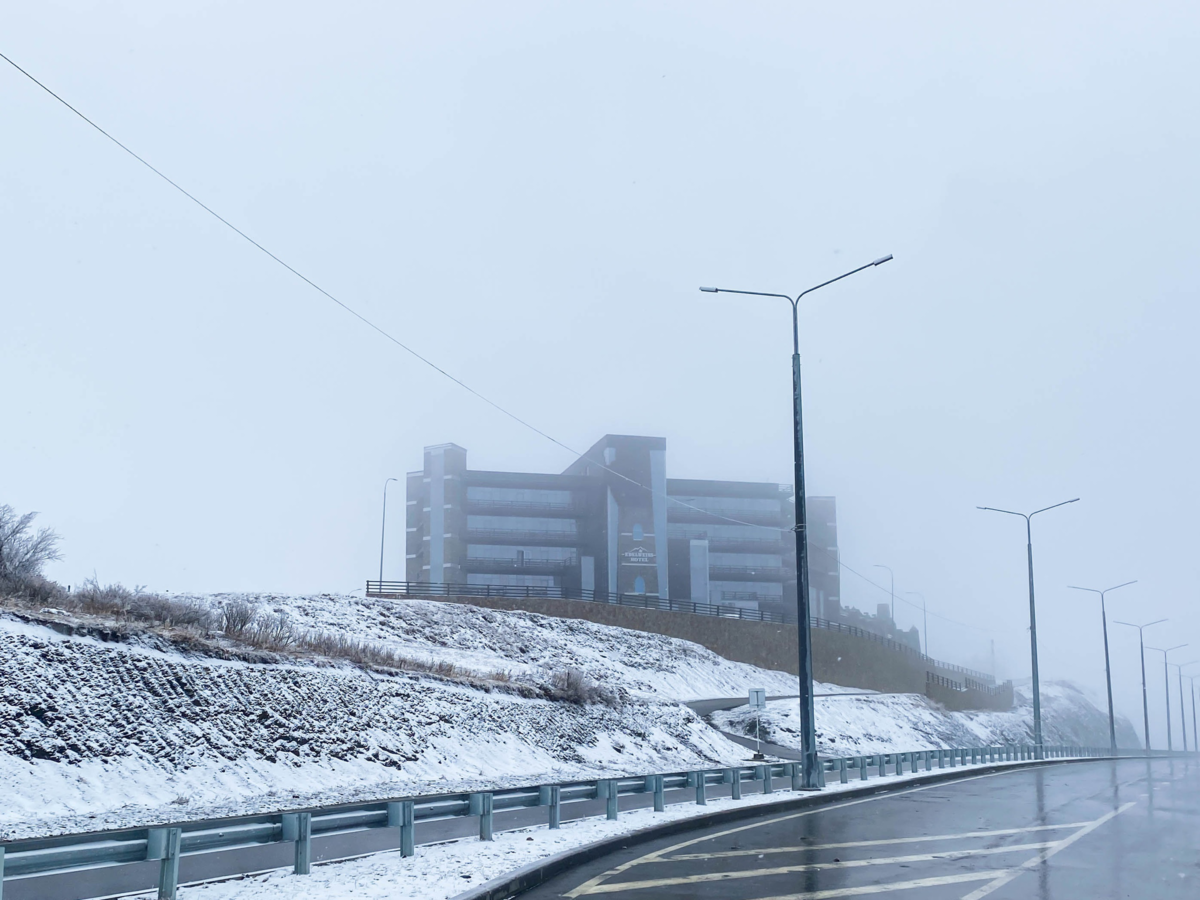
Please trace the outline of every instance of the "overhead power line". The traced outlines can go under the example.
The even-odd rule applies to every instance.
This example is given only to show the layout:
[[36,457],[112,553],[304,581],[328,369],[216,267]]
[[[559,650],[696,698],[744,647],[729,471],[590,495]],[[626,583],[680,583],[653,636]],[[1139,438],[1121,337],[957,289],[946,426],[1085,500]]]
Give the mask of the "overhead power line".
[[[201,200],[110,133],[8,56],[0,51],[0,58],[88,125],[186,198],[300,280],[387,340],[492,408],[560,448],[637,487],[654,494],[653,488],[612,469],[599,460],[593,460],[485,395],[413,348],[312,280]],[[777,531],[789,530],[744,521],[692,505],[663,493],[667,501],[729,523]],[[888,591],[822,548],[813,547],[835,561],[838,565],[882,591]],[[965,627],[986,630],[931,612],[934,617]]]

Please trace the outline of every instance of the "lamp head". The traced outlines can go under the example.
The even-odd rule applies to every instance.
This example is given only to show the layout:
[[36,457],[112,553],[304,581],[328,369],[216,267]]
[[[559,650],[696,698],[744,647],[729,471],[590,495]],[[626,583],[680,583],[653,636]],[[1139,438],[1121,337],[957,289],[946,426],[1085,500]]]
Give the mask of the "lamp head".
[[716,293],[720,290],[715,287],[708,287],[702,286],[699,288],[701,292]]
[[889,254],[885,256],[877,259],[872,262],[871,265],[878,266],[884,263],[893,259],[893,254]]

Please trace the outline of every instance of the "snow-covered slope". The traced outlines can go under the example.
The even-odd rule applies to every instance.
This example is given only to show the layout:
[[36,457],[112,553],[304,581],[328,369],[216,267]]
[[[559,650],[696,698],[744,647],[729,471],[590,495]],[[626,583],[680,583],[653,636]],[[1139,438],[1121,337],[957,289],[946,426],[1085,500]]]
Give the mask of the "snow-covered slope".
[[689,642],[584,623],[426,602],[391,604],[340,597],[270,599],[300,627],[340,630],[398,647],[420,658],[446,659],[481,672],[501,670],[532,675],[574,666],[633,698],[615,708],[540,700],[422,675],[388,675],[324,661],[260,664],[223,660],[138,642],[110,643],[86,637],[66,637],[45,627],[0,616],[0,769],[7,802],[0,809],[0,834],[8,837],[249,812],[347,800],[730,764],[743,760],[745,753],[676,701],[678,697],[742,695],[748,685],[783,691],[794,689],[792,677],[729,661]]
[[383,645],[418,659],[449,662],[481,673],[504,671],[517,675],[576,668],[603,685],[624,687],[633,693],[648,698],[682,701],[742,695],[750,687],[763,687],[771,694],[795,693],[795,676],[728,660],[695,643],[649,633],[569,619],[558,619],[520,611],[500,611],[451,603],[422,600],[393,601],[332,594],[297,596],[240,593],[180,597],[218,604],[247,600],[260,609],[281,612],[299,628],[342,632]]
[[[0,612],[0,782],[4,787],[0,836],[15,837],[263,811],[334,802],[736,764],[748,753],[692,713],[681,701],[742,696],[753,686],[784,696],[796,692],[795,677],[727,660],[691,642],[608,626],[431,601],[394,602],[341,596],[219,595],[195,599],[214,606],[247,600],[307,631],[348,635],[423,661],[452,663],[460,670],[503,678],[449,680],[424,674],[377,671],[309,655],[219,658],[229,647],[220,635],[91,628],[116,640],[69,636]],[[852,753],[993,742],[1020,736],[1024,714],[949,714],[914,694],[819,698],[818,723],[823,753]],[[623,700],[611,706],[529,698],[530,691],[568,669],[581,671]],[[795,745],[794,700],[772,703],[764,720],[771,738]],[[1077,699],[1047,691],[1048,740],[1058,740],[1053,710]],[[720,729],[747,731],[745,710],[717,716]],[[41,618],[62,622],[72,614],[50,611]],[[820,694],[846,690],[819,684]]]
[[[815,703],[818,750],[822,755],[837,756],[880,753],[903,748],[942,748],[1032,742],[1032,711],[1028,688],[1015,690],[1017,704],[1012,711],[950,712],[920,694],[884,694],[817,697]],[[1044,740],[1049,744],[1108,747],[1107,715],[1075,685],[1064,682],[1046,682],[1041,691]],[[795,701],[772,701],[761,716],[762,738],[784,746],[799,747],[799,710]],[[748,707],[713,714],[712,723],[723,731],[754,736],[754,714]],[[1118,718],[1118,744],[1129,747],[1140,746],[1136,735],[1126,719]]]

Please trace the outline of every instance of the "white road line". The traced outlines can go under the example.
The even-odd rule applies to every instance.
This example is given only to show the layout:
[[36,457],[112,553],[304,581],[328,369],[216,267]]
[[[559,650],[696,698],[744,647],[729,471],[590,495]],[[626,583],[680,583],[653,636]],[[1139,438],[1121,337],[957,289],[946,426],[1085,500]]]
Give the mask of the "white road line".
[[1044,850],[1018,867],[1000,875],[993,881],[964,896],[961,900],[980,900],[1032,868],[1043,863],[1051,857],[1060,852],[1115,817],[1136,805],[1136,801],[1131,801],[1113,810],[1082,828],[1074,834],[1056,843],[1049,850]]
[[[588,880],[572,890],[561,895],[571,900],[587,894],[604,881],[637,865],[658,861],[665,856],[692,845],[779,822],[870,802],[948,786],[947,783],[934,783],[897,791],[889,791],[850,801],[818,806],[795,813],[778,816],[769,816],[750,824],[691,839],[621,864]],[[948,783],[952,786],[1007,773],[1003,772],[993,772],[973,776]]]
[[1055,825],[1046,825],[1017,828],[970,832],[958,834],[924,836],[799,846],[725,851],[706,854],[682,854],[665,857],[663,861],[679,861],[747,856],[759,856],[764,854],[853,848],[976,838],[1011,835],[1032,832],[1080,828],[1091,823],[1087,822],[1078,822]]
[[714,872],[685,876],[667,877],[637,881],[604,883],[591,889],[590,894],[616,893],[674,886],[819,871],[848,869],[882,865],[898,865],[939,860],[952,861],[978,856],[993,855],[1030,850],[1045,850],[1057,846],[1057,841],[1001,847],[973,849],[891,857],[858,859],[726,872]]
[[987,879],[1002,874],[1003,870],[938,876],[899,882],[822,890],[755,898],[755,900],[833,900],[837,898],[858,896],[895,891],[962,883]]

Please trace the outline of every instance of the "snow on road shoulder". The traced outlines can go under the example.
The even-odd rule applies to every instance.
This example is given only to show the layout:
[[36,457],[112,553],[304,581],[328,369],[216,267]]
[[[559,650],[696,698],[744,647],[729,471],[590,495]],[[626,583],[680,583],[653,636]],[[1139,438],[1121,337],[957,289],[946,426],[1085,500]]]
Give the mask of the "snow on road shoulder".
[[[688,802],[670,804],[662,814],[645,809],[622,812],[618,821],[593,818],[564,822],[560,830],[552,831],[543,826],[497,833],[492,843],[470,839],[418,847],[416,857],[404,858],[396,851],[314,866],[310,875],[300,877],[286,870],[224,882],[181,887],[178,900],[266,900],[302,896],[307,900],[451,900],[463,892],[554,855],[662,823],[701,816],[725,808],[774,805],[797,796],[786,791],[769,794],[746,794],[741,801],[713,797],[704,808]],[[913,774],[885,777],[888,785],[902,784],[922,776]],[[861,785],[832,783],[824,791],[835,794]],[[965,773],[982,766],[965,766],[958,770]]]

